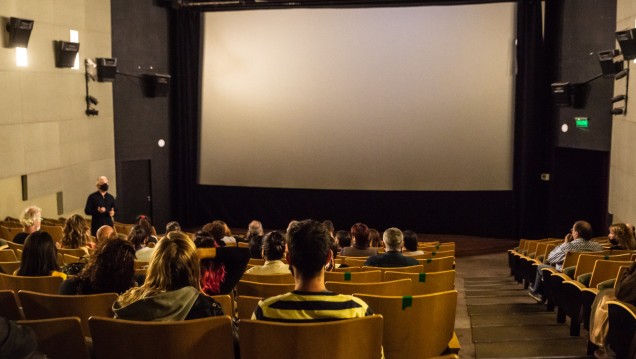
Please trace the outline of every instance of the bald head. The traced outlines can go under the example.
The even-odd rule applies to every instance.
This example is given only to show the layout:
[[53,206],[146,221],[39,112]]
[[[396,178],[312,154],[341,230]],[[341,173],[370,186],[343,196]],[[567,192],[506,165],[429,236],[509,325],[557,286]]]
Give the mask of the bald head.
[[114,228],[108,225],[103,225],[97,230],[96,235],[96,240],[98,244],[102,243],[108,240],[109,238],[114,237],[116,238],[116,234]]

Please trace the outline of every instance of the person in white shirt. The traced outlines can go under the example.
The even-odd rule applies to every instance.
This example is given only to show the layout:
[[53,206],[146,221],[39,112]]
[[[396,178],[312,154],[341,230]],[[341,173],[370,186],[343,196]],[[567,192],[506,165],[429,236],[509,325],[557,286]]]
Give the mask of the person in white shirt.
[[265,260],[264,265],[250,268],[244,273],[255,274],[291,274],[288,264],[284,263],[282,259],[285,254],[285,250],[286,248],[284,235],[276,231],[268,233],[263,239],[262,253]]

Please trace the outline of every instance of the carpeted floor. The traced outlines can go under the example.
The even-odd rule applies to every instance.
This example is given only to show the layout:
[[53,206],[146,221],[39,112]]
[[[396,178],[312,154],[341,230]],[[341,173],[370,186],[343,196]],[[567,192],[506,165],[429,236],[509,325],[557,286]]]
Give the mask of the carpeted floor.
[[587,344],[586,331],[582,330],[580,337],[570,337],[568,324],[557,324],[555,312],[546,312],[544,305],[537,304],[518,283],[509,276],[506,253],[501,252],[494,254],[463,257],[457,258],[456,265],[457,275],[456,286],[459,292],[456,331],[461,344],[460,357],[481,359],[496,358],[591,358],[586,355]]

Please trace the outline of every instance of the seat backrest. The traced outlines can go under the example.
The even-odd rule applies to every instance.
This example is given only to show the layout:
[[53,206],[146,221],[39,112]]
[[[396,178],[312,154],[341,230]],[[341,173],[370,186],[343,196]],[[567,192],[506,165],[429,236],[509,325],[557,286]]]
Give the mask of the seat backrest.
[[250,258],[248,264],[255,266],[260,265],[264,265],[265,260],[263,259],[254,258]]
[[378,270],[373,271],[357,272],[325,272],[324,277],[325,281],[348,282],[361,283],[378,282],[382,281],[382,271]]
[[294,284],[294,279],[291,273],[283,274],[256,274],[244,273],[240,280],[262,283],[277,284]]
[[613,256],[600,254],[588,253],[583,253],[579,255],[573,279],[575,279],[579,276],[586,273],[590,273],[593,271],[596,261],[601,260],[629,260],[629,254],[625,255],[619,255]]
[[232,297],[228,294],[224,294],[226,295],[217,295],[211,296],[212,298],[218,302],[221,306],[225,315],[228,315],[232,317],[234,316],[234,307]]
[[80,320],[78,317],[62,317],[60,318],[33,320],[22,320],[17,322],[17,324],[31,328],[34,332],[38,343],[38,352],[45,354],[47,358],[84,359],[91,359],[82,330]]
[[422,295],[453,290],[455,289],[454,283],[456,274],[454,269],[449,271],[445,271],[426,273],[408,273],[388,271],[384,273],[384,280],[387,281],[408,278],[412,280],[412,295]]
[[59,288],[62,282],[62,278],[55,276],[43,276],[37,277],[17,276],[0,273],[0,288],[4,290],[12,290],[16,293],[21,290],[25,290],[37,292],[54,294],[58,293]]
[[563,268],[567,268],[569,267],[576,266],[579,256],[583,254],[605,255],[609,255],[611,251],[607,250],[603,250],[605,251],[590,252],[590,251],[584,252],[570,251],[566,253],[563,265]]
[[22,290],[18,292],[18,297],[23,309],[25,318],[29,320],[54,318],[63,317],[79,317],[82,324],[82,329],[85,336],[90,336],[90,332],[88,324],[88,318],[92,316],[106,316],[110,317],[114,316],[112,306],[118,296],[116,293],[110,293],[86,295],[68,295],[46,294]]
[[50,234],[54,242],[60,242],[64,234],[64,231],[62,226],[55,226],[41,225],[40,228],[41,231],[46,232]]
[[437,356],[442,354],[453,336],[457,298],[457,291],[453,290],[427,295],[401,297],[403,296],[383,296],[356,294],[355,296],[363,300],[373,309],[374,313],[383,315],[384,320],[383,348],[386,358],[425,358]]
[[350,294],[358,293],[382,295],[412,295],[412,284],[410,279],[401,279],[397,280],[384,282],[366,283],[338,282],[326,282],[325,285],[328,290],[340,294]]
[[424,266],[423,270],[420,272],[425,272],[427,273],[437,271],[443,271],[450,270],[454,269],[455,258],[450,256],[448,257],[444,257],[424,259],[422,260],[418,259],[418,262]]
[[164,321],[160,322],[132,321],[102,317],[92,317],[88,320],[92,336],[94,358],[99,359],[110,359],[115,358],[124,359],[161,358],[200,358],[231,359],[235,358],[231,319],[229,316],[219,316],[183,321]]
[[16,297],[14,291],[10,290],[0,290],[0,316],[10,320],[16,320],[25,319],[21,311]]
[[632,341],[636,332],[636,307],[627,303],[619,301],[608,301],[608,320],[609,324],[607,336],[607,343],[616,354],[616,358],[634,358],[634,353],[630,353],[630,350],[633,345]]
[[447,257],[454,257],[455,255],[455,250],[447,250],[445,251],[430,251],[432,252],[426,251],[424,257],[425,258],[417,258],[420,259],[436,258]]
[[7,241],[13,241],[14,237],[19,233],[23,232],[23,230],[22,226],[18,227],[12,227],[0,226],[0,237],[6,240]]
[[351,267],[362,267],[366,261],[368,257],[345,257],[343,262]]
[[13,249],[3,249],[5,250],[0,250],[0,262],[5,262],[16,261],[18,260]]
[[380,270],[383,274],[387,271],[401,272],[410,273],[419,273],[424,271],[424,266],[420,264],[417,265],[401,267],[364,267],[362,268],[367,268],[371,270]]
[[61,249],[57,249],[58,253],[65,254],[77,257],[82,257],[87,255],[86,251],[82,248],[59,248]]
[[17,261],[14,261],[0,262],[0,269],[2,273],[8,274],[12,274],[20,267],[21,263],[22,262],[15,260]]
[[598,284],[607,280],[612,279],[616,279],[619,275],[620,268],[623,266],[630,266],[632,263],[632,261],[626,260],[619,261],[611,260],[597,260],[593,269],[591,278],[590,279],[589,288],[596,288]]
[[379,269],[375,267],[374,267],[341,267],[337,268],[334,268],[333,272],[357,272],[374,271]]
[[257,306],[259,301],[264,298],[243,295],[239,295],[236,299],[237,305],[237,315],[238,319],[251,319],[252,314]]
[[438,252],[443,251],[454,251],[455,249],[455,243],[453,242],[445,242],[447,243],[442,243],[431,245],[422,245],[421,248],[418,244],[419,249],[423,249],[422,250],[431,252],[436,251]]
[[307,323],[286,323],[252,320],[242,320],[240,324],[240,350],[242,358],[257,359],[286,358],[320,359],[327,358],[380,358],[383,326],[382,316],[375,315],[366,317],[325,322]]
[[240,280],[237,285],[237,292],[239,296],[243,295],[266,298],[290,292],[295,288],[295,284],[273,284],[253,282],[248,281]]

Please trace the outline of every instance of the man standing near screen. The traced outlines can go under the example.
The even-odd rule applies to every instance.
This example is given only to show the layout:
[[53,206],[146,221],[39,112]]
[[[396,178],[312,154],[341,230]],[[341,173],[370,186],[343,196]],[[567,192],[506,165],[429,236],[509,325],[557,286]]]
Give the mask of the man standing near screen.
[[97,231],[101,226],[106,225],[113,227],[113,218],[115,214],[115,197],[108,193],[109,186],[107,177],[102,176],[97,179],[96,185],[98,190],[88,196],[85,208],[85,215],[92,215],[91,226],[91,235],[95,236]]

